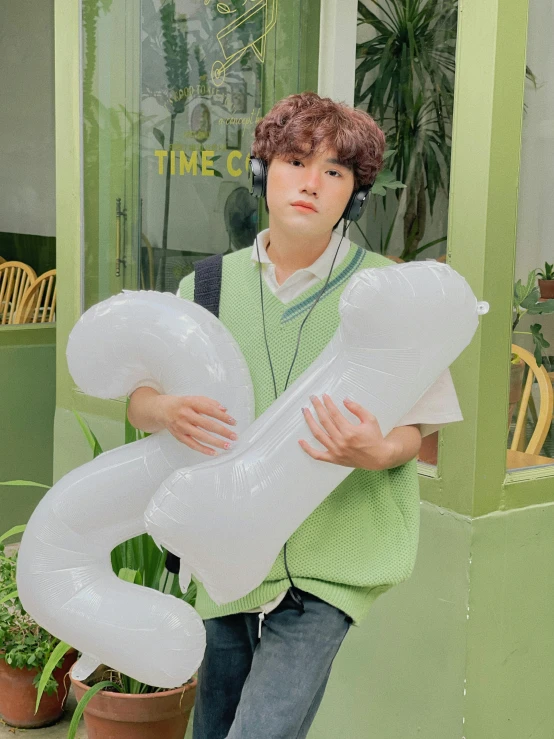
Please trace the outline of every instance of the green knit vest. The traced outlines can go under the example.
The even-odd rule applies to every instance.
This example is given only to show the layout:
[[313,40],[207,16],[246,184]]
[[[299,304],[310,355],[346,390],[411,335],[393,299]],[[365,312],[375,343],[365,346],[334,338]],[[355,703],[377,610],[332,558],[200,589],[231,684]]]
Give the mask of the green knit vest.
[[[419,531],[419,490],[416,463],[414,459],[404,465],[383,471],[354,470],[313,512],[288,540],[287,563],[295,585],[342,610],[359,624],[378,595],[408,578],[412,571],[417,551]],[[251,249],[247,248],[225,256],[223,260],[220,311],[219,318],[236,339],[248,364],[254,388],[256,418],[274,402],[274,389],[263,335],[258,267],[251,259]],[[326,290],[304,326],[299,350],[288,386],[314,361],[331,339],[339,323],[339,298],[350,277],[359,269],[390,266],[390,260],[352,244],[345,258],[333,271]],[[319,282],[285,306],[271,292],[262,280],[267,337],[277,385],[278,394],[282,393],[295,349],[300,325],[325,281]],[[199,582],[196,608],[203,619],[228,615],[258,607],[274,598],[289,587],[282,550],[264,582],[244,598],[218,607]],[[194,273],[181,280],[180,297],[193,301]],[[306,425],[306,440],[311,437]]]

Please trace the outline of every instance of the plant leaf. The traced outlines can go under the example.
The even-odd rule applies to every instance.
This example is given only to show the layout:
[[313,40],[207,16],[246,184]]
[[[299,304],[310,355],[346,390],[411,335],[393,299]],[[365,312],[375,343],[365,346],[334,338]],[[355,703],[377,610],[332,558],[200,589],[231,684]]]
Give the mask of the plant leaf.
[[0,485],[11,486],[30,486],[39,487],[48,489],[52,486],[39,483],[33,481],[23,480],[13,480],[9,481],[0,482]]
[[93,452],[93,458],[95,458],[102,453],[102,448],[99,443],[94,433],[93,433],[85,419],[84,420],[77,411],[73,411],[75,416],[78,421],[87,441]]
[[0,605],[14,598],[18,598],[18,591],[16,590],[0,598]]
[[95,695],[106,687],[110,686],[116,688],[118,692],[122,692],[119,686],[112,681],[106,680],[107,681],[102,681],[89,688],[89,689],[83,696],[77,705],[70,724],[68,731],[67,739],[75,739],[77,729],[79,722],[86,707],[90,701]]
[[159,129],[155,127],[153,129],[153,134],[158,142],[162,148],[163,149],[165,149],[165,136],[163,132]]
[[60,641],[51,654],[47,662],[42,671],[37,689],[37,697],[35,709],[35,714],[37,713],[42,696],[47,683],[61,658],[71,649],[70,645],[64,642]]
[[528,313],[532,315],[543,314],[549,314],[554,312],[554,299],[549,299],[542,302],[538,302],[532,306],[528,309]]
[[122,567],[118,573],[118,577],[123,580],[130,583],[134,584],[143,585],[142,578],[140,571],[131,569],[130,568]]
[[13,527],[6,532],[0,536],[0,543],[9,538],[20,533],[23,533],[27,525],[18,525]]

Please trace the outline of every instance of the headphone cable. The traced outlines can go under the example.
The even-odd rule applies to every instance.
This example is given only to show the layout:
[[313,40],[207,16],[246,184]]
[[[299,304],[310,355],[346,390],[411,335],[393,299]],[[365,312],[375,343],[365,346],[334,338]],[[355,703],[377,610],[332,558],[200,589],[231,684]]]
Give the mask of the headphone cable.
[[[298,334],[296,346],[292,362],[284,385],[283,392],[287,389],[293,368],[298,354],[302,330],[308,318],[327,288],[342,242],[345,237],[348,226],[347,220],[344,221],[343,233],[332,261],[331,267],[328,274],[325,282],[316,299],[301,324]],[[275,374],[271,358],[267,336],[265,321],[265,315],[263,298],[262,275],[262,266],[260,258],[259,246],[257,232],[256,235],[256,244],[259,268],[260,302],[261,300],[262,321],[265,345],[270,367],[272,377],[275,399],[276,401],[278,397]],[[293,601],[300,614],[303,614],[305,610],[301,594],[299,590],[295,585],[292,579],[287,562],[287,542],[285,542],[283,549],[284,563],[287,576],[291,586],[290,590]]]

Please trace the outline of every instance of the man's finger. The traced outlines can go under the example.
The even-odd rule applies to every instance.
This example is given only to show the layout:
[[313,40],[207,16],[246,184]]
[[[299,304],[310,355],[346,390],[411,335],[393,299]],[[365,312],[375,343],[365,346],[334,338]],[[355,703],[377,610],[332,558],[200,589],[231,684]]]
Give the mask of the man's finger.
[[344,401],[346,408],[355,415],[363,422],[371,422],[377,420],[375,416],[369,412],[369,411],[359,404],[347,398]]
[[352,425],[335,404],[331,397],[327,394],[323,394],[323,400],[328,413],[334,424],[343,434],[351,430],[350,428]]
[[336,440],[339,434],[339,431],[336,425],[330,417],[326,408],[318,397],[313,394],[310,398],[318,417],[319,421],[330,437]]
[[309,409],[304,407],[302,410],[305,419],[314,437],[318,441],[324,445],[325,447],[329,449],[332,442],[331,437],[320,428],[314,419]]
[[331,456],[329,452],[322,452],[312,447],[304,440],[299,440],[299,444],[303,450],[307,453],[313,458],[317,460],[329,462],[333,461]]

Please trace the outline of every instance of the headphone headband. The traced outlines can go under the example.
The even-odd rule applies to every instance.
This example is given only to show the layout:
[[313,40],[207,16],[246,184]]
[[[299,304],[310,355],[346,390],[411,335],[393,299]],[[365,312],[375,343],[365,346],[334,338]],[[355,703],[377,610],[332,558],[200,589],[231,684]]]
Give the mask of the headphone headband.
[[[344,219],[350,222],[358,221],[361,217],[367,204],[372,185],[364,185],[354,190],[339,220]],[[265,160],[260,158],[251,156],[249,162],[251,173],[251,194],[258,198],[262,197],[266,199],[267,191],[267,178],[268,166]]]

